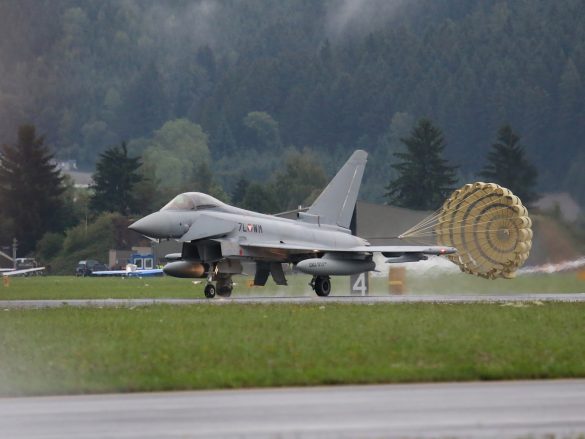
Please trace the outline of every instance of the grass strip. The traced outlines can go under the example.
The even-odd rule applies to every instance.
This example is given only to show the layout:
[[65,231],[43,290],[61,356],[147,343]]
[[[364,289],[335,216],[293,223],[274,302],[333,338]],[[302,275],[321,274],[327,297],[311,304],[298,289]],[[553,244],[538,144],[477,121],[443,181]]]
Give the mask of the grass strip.
[[[96,299],[119,298],[202,298],[206,279],[180,279],[168,277],[133,278],[83,278],[71,276],[32,276],[24,278],[11,278],[9,287],[0,286],[0,300],[35,299]],[[514,279],[487,280],[462,273],[448,274],[431,272],[423,274],[407,273],[406,284],[406,292],[412,294],[509,294],[532,293],[576,293],[585,292],[585,282],[574,273],[545,274],[520,276]],[[235,276],[234,280],[237,284],[234,290],[234,295],[243,296],[283,296],[316,295],[308,285],[311,276],[297,274],[288,276],[289,286],[280,287],[273,284],[271,279],[266,287],[249,287],[248,282],[252,278],[243,276]],[[388,280],[386,276],[372,277],[370,283],[371,294],[388,295]],[[333,295],[349,295],[349,277],[332,277]]]
[[141,307],[133,309],[80,309],[72,308],[0,311],[0,395],[57,394],[309,385],[332,384],[585,377],[585,304],[548,303],[525,305],[468,304],[292,305],[163,306]]

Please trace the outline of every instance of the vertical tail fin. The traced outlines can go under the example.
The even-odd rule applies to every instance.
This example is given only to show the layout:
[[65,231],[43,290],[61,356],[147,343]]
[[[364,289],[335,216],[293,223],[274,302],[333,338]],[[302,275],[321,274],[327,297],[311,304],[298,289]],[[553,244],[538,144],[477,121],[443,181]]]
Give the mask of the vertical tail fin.
[[307,214],[318,216],[321,223],[328,224],[337,225],[345,228],[349,228],[367,160],[367,153],[362,150],[356,150],[323,191],[308,210]]

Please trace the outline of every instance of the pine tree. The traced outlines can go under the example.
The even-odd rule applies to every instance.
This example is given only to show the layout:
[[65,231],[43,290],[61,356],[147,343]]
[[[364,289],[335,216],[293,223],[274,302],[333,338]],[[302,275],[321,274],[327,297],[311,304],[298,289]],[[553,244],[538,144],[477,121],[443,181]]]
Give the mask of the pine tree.
[[386,196],[390,204],[397,206],[421,210],[433,210],[438,208],[451,193],[457,180],[455,173],[456,166],[450,166],[446,159],[441,158],[446,145],[441,130],[433,125],[429,119],[421,119],[411,132],[411,136],[400,140],[407,147],[406,152],[398,152],[393,154],[396,158],[403,159],[401,163],[391,165],[400,175],[386,187],[387,191]]
[[509,189],[523,201],[523,203],[528,204],[536,200],[538,197],[534,190],[538,175],[536,168],[528,161],[525,155],[524,147],[519,144],[520,137],[514,133],[510,125],[506,124],[499,129],[498,133],[497,142],[492,145],[492,150],[488,153],[487,160],[488,162],[479,174],[480,177],[484,178],[490,182],[496,183]]
[[2,230],[0,240],[9,241],[12,237],[3,235],[12,233],[19,243],[19,254],[28,254],[33,248],[46,231],[61,231],[63,203],[61,196],[64,190],[63,181],[60,171],[52,161],[53,156],[44,144],[44,137],[37,137],[35,127],[31,125],[24,125],[18,128],[18,139],[16,145],[3,145],[0,151],[0,202],[3,216],[9,219],[13,230]]
[[101,212],[105,211],[114,212],[118,212],[125,215],[136,211],[137,205],[136,199],[134,195],[134,186],[142,181],[142,176],[138,173],[138,169],[141,165],[139,157],[129,157],[125,141],[120,146],[116,146],[108,149],[101,154],[96,166],[96,171],[93,175],[94,186],[93,184],[94,194],[90,201],[90,206],[94,211]]

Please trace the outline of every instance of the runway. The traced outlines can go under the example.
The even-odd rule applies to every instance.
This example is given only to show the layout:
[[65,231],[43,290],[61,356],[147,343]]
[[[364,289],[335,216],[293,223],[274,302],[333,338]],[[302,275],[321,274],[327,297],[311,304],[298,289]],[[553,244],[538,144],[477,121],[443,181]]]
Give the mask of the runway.
[[289,297],[257,296],[253,297],[245,296],[209,299],[202,298],[186,299],[164,299],[160,298],[128,299],[87,299],[47,300],[0,300],[0,309],[39,308],[79,307],[85,308],[128,307],[160,305],[192,305],[211,304],[218,305],[241,304],[321,304],[328,303],[357,304],[368,305],[386,303],[392,304],[411,303],[427,303],[446,304],[469,303],[506,303],[585,302],[585,293],[577,293],[573,294],[520,294],[512,295],[508,294],[496,295],[419,295],[371,296]]
[[257,438],[427,438],[431,437],[470,438],[506,438],[555,436],[572,437],[585,433],[585,380],[416,384],[210,391],[14,398],[0,398],[0,436],[10,438]]

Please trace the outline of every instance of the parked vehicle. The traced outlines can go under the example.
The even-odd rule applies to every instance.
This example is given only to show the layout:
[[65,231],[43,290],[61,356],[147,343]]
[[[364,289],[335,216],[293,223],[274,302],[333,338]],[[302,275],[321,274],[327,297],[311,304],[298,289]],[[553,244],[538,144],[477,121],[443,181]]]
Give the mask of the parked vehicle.
[[16,268],[17,270],[21,270],[33,268],[37,268],[38,266],[37,262],[36,262],[35,258],[17,258],[16,261]]
[[35,276],[42,275],[44,271],[45,267],[39,267],[39,265],[35,259],[36,258],[17,258],[16,260],[15,269],[11,275],[28,276]]
[[105,264],[101,263],[96,260],[83,260],[79,261],[75,271],[76,276],[89,276],[94,271],[100,271],[108,269]]

